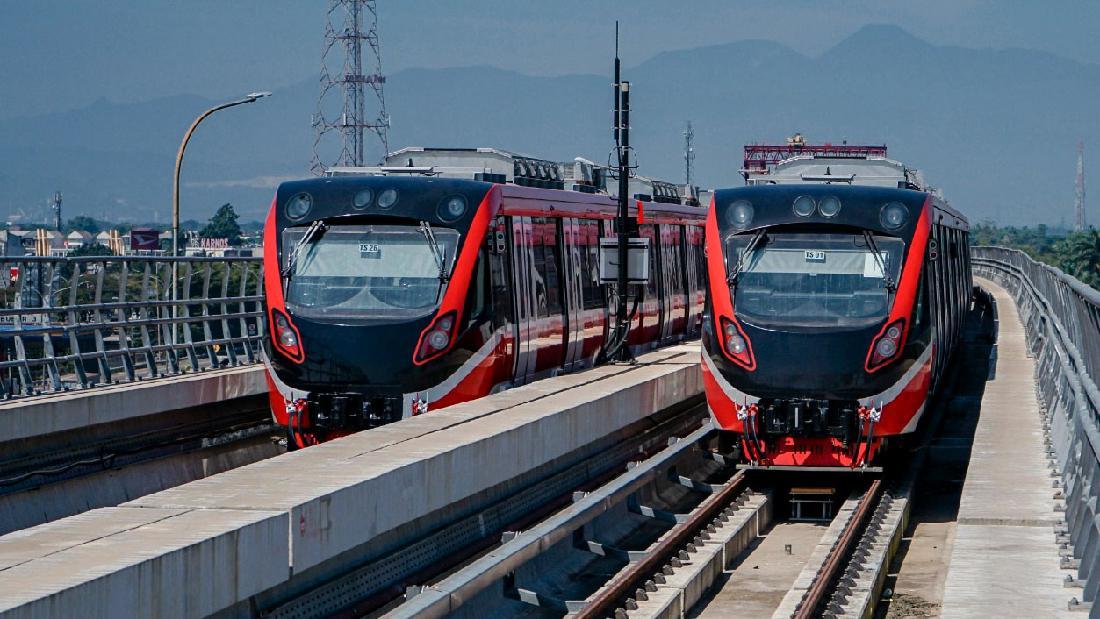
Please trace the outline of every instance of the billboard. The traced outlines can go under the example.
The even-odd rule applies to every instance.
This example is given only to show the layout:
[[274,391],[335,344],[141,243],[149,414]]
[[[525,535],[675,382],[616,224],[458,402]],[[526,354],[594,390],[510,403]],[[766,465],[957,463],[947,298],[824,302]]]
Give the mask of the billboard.
[[160,231],[149,228],[133,228],[130,233],[130,250],[135,251],[142,250],[155,251],[160,249]]

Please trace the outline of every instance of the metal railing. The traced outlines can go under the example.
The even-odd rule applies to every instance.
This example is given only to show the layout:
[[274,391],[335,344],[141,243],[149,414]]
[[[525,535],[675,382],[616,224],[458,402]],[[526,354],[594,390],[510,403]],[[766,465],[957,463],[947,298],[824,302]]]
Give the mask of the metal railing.
[[1100,293],[1056,268],[1035,261],[1021,251],[997,247],[972,248],[972,261],[975,274],[997,281],[1014,295],[1027,335],[1028,348],[1036,360],[1036,377],[1049,453],[1054,457],[1065,503],[1065,526],[1059,532],[1059,543],[1063,545],[1062,567],[1076,570],[1076,577],[1067,577],[1067,586],[1080,586],[1083,590],[1081,600],[1087,604],[1094,602],[1100,587],[1100,458],[1100,394],[1096,382],[1100,365]]
[[[130,256],[46,257],[0,257],[0,397],[4,398],[60,392],[257,362],[263,335],[261,259],[255,258],[157,257]],[[176,293],[173,296],[173,264],[177,264]]]

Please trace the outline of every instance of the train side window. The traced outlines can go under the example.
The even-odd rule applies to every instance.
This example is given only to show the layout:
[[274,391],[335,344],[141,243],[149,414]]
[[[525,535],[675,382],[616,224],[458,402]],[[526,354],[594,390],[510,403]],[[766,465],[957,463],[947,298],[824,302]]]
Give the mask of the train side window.
[[658,281],[660,276],[658,271],[657,252],[661,250],[661,244],[655,233],[655,229],[653,225],[643,225],[638,227],[640,236],[649,239],[649,279],[647,283],[647,299],[656,300],[658,295]]
[[581,257],[583,306],[586,310],[603,308],[604,304],[604,294],[599,282],[599,258],[598,254],[599,242],[599,222],[590,220],[580,220],[580,229],[579,248]]
[[693,258],[696,265],[696,285],[699,290],[705,290],[707,285],[707,266],[704,248],[704,236],[701,229],[695,229],[693,234],[692,249]]
[[472,283],[469,287],[467,295],[466,307],[469,308],[468,321],[471,322],[481,317],[485,309],[488,292],[486,265],[488,257],[484,249],[479,251],[476,265],[474,270]]
[[540,302],[540,312],[541,316],[562,314],[561,286],[560,275],[561,255],[557,240],[558,236],[556,223],[553,219],[545,218],[533,218],[535,240],[534,247],[535,268],[544,285],[541,292],[545,298],[545,306]]
[[929,269],[925,268],[918,279],[918,290],[911,320],[913,330],[918,331],[924,326],[927,320],[927,316],[928,300],[927,301],[928,289],[927,282]]

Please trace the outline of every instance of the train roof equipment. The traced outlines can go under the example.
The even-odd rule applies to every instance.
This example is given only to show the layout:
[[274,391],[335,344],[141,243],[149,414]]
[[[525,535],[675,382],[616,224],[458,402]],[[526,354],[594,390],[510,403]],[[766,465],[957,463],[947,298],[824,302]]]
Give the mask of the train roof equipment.
[[919,170],[887,157],[887,145],[807,144],[799,133],[782,145],[752,144],[744,146],[744,164],[740,171],[748,185],[770,184],[839,183],[933,191]]
[[[524,186],[617,196],[616,183],[607,183],[611,173],[607,167],[579,156],[567,163],[534,157],[492,147],[466,148],[440,148],[406,147],[389,154],[381,166],[349,167],[331,167],[324,172],[328,176],[368,175],[417,175],[467,179]],[[688,187],[642,176],[630,178],[630,192],[632,197],[643,201],[696,206],[700,204],[700,190],[696,187]]]

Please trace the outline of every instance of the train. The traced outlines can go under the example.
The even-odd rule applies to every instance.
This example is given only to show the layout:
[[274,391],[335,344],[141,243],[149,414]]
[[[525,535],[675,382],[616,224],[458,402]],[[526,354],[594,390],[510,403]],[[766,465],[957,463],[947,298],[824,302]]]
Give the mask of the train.
[[889,453],[915,432],[959,338],[972,293],[967,219],[926,183],[920,172],[886,157],[886,148],[802,144],[746,146],[744,186],[715,190],[707,217],[705,235],[708,285],[702,340],[702,369],[708,408],[729,449],[737,453],[744,467],[835,471],[879,469]]
[[[606,345],[615,310],[599,277],[599,239],[616,235],[617,198],[606,191],[607,170],[582,158],[562,163],[491,148],[459,149],[405,148],[390,154],[382,166],[367,168],[330,168],[323,177],[285,182],[279,185],[264,226],[264,311],[269,332],[264,349],[272,417],[286,429],[289,450],[301,448],[356,431],[445,408],[535,380],[593,366]],[[631,180],[633,214],[641,236],[649,240],[649,279],[635,308],[626,344],[635,352],[698,337],[702,322],[706,281],[703,243],[706,208],[694,189],[639,177]]]

